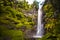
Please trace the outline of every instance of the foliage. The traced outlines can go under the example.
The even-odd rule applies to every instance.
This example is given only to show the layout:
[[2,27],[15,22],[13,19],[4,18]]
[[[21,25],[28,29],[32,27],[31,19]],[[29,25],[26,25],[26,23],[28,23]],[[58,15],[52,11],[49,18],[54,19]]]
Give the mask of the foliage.
[[[23,34],[24,34],[22,31],[19,30],[10,30],[4,26],[0,26],[0,37],[3,40],[11,39],[11,40],[17,40],[17,39],[20,40],[21,39],[22,40],[24,38],[24,35]],[[6,39],[6,38],[8,38]],[[1,37],[2,37],[2,38]]]
[[[60,30],[59,32],[60,28],[60,20],[59,22],[60,18],[60,14],[59,10],[60,12],[59,6],[60,8],[59,1],[60,0],[48,0],[47,2],[43,7],[44,13],[45,11],[45,17],[44,15],[45,21],[45,26],[46,32],[42,39],[39,40],[60,40]],[[48,3],[48,1],[49,1],[49,2]]]
[[34,0],[33,4],[31,5],[34,6],[35,9],[38,10],[38,5],[39,1],[38,3],[36,0]]
[[45,14],[44,18],[45,16],[46,25],[45,23],[45,28],[48,28],[46,29],[55,27],[55,24],[56,20],[54,18],[54,9],[52,5],[53,4],[48,3],[50,4],[46,4],[44,7],[44,10],[46,14]]
[[60,1],[58,0],[50,0],[54,7],[56,9],[60,10],[60,3],[59,5]]
[[[37,10],[38,10],[38,2],[35,0],[32,5],[29,5],[27,1],[26,3],[26,0],[21,1],[21,0],[20,1],[12,0],[0,0],[0,40],[10,40],[8,39],[13,40],[26,40],[24,39],[25,35],[25,31],[30,29],[31,30],[35,23],[34,22],[32,19],[33,18],[24,14],[28,11],[29,11],[34,8]],[[45,14],[44,16],[45,24],[46,33],[45,34],[43,37],[38,39],[39,40],[60,40],[60,3],[59,5],[60,1],[58,0],[48,0],[44,6],[43,5],[43,10]],[[28,40],[30,39],[25,39]]]
[[[24,32],[27,30],[32,28],[33,25],[34,27],[34,21],[31,19],[33,18],[25,15],[24,14],[23,10],[30,10],[31,9],[31,5],[27,5],[29,4],[25,1],[20,1],[20,2],[13,0],[0,0],[0,39],[3,40],[10,40],[8,39],[13,40],[24,40],[25,34]],[[19,8],[19,12],[18,10]],[[30,7],[29,8],[29,6],[30,6]]]

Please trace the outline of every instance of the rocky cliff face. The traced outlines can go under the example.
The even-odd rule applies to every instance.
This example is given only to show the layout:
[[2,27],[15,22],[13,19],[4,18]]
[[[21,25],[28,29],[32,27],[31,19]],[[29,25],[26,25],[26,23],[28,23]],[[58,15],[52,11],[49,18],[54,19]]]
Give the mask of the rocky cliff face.
[[27,37],[30,38],[36,33],[37,21],[38,16],[37,18],[38,14],[38,10],[37,10],[34,8],[29,11],[24,11],[26,12],[25,15],[25,16],[29,16],[33,19],[31,20],[34,21],[35,25],[33,26],[31,30],[26,30],[25,34],[27,39]]

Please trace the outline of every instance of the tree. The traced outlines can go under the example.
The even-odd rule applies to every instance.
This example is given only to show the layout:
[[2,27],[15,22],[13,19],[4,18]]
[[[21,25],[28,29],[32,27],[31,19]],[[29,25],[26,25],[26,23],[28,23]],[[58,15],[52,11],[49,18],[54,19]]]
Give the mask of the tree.
[[[11,40],[24,40],[24,37],[25,35],[24,35],[25,34],[24,31],[26,31],[27,29],[31,29],[34,24],[34,21],[32,21],[32,18],[28,16],[24,15],[24,13],[22,11],[18,11],[17,9],[21,10],[22,9],[22,10],[27,10],[29,6],[28,3],[25,1],[25,2],[24,1],[19,3],[14,0],[0,0],[0,38],[1,40],[9,40],[10,38]],[[16,6],[19,4],[21,7]],[[20,7],[21,9],[19,9]],[[20,4],[21,3],[21,4]],[[21,8],[22,7],[22,8]],[[23,29],[24,29],[24,30]]]
[[36,8],[34,9],[38,10],[38,5],[39,3],[35,0],[34,0],[33,4],[31,5],[35,7],[32,8]]

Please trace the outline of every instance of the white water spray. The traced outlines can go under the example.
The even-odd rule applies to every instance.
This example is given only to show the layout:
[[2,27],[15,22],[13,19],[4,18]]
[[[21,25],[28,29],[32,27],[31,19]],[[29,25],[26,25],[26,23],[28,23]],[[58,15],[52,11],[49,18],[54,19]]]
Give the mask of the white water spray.
[[32,37],[38,38],[42,38],[42,37],[44,33],[44,31],[42,21],[42,8],[44,4],[45,0],[40,0],[39,4],[38,15],[38,20],[37,31],[36,35]]

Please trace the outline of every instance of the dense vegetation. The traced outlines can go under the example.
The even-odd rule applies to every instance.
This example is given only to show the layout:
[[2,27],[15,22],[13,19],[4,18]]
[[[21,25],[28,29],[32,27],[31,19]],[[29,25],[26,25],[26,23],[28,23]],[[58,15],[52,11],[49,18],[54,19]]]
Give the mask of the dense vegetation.
[[29,5],[28,4],[25,0],[23,1],[18,1],[20,2],[13,0],[0,0],[0,40],[23,40],[25,36],[25,32],[24,34],[25,31],[30,29],[31,30],[34,25],[34,23],[32,19],[32,15],[31,17],[28,15],[26,15],[26,12],[32,9],[32,7],[33,6]]
[[[0,0],[0,40],[31,40],[29,39],[24,38],[26,37],[25,31],[26,32],[28,30],[32,30],[34,25],[36,25],[35,21],[32,19],[37,18],[35,16],[29,15],[28,16],[28,11],[29,13],[32,9],[33,10],[34,7],[34,10],[38,11],[38,2],[35,1],[37,0],[34,1],[32,5],[29,5],[28,2],[27,2],[24,0],[20,1],[22,0],[18,1],[14,0]],[[44,17],[43,16],[44,20],[44,24],[45,22],[44,26],[45,30],[45,36],[44,34],[43,38],[39,39],[36,40],[60,40],[60,3],[59,5],[60,1],[60,0],[46,0],[46,1],[43,7]],[[34,15],[33,12],[32,14]],[[35,20],[36,20],[37,19],[35,19]],[[27,32],[27,34],[28,34],[28,33]],[[33,39],[32,38],[32,40],[33,40]],[[35,40],[35,39],[34,38],[34,40]]]
[[45,13],[44,19],[45,17],[44,21],[45,19],[45,23],[46,35],[41,39],[44,40],[60,40],[60,30],[59,32],[60,28],[60,3],[59,5],[60,1],[60,0],[46,0],[46,2],[44,6],[43,5],[43,9]]

